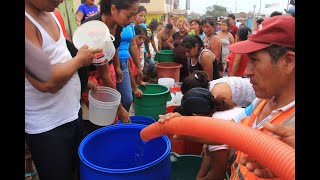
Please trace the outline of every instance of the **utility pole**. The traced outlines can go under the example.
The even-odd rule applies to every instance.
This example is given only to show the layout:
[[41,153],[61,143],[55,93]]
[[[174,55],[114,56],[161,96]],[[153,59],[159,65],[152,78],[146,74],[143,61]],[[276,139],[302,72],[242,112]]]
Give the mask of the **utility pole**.
[[237,8],[236,10],[237,2],[236,0],[235,1],[235,14],[236,12]]
[[258,14],[260,14],[261,6],[261,0],[260,0],[260,4]]
[[190,0],[186,0],[186,10],[190,10]]

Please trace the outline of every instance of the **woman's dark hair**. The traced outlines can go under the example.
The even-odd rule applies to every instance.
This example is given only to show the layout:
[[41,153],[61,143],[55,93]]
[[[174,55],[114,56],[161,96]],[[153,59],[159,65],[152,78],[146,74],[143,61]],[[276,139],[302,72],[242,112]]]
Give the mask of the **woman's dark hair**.
[[237,32],[237,34],[240,40],[242,41],[247,40],[248,36],[252,33],[252,31],[249,27],[245,26],[241,27],[240,27]]
[[259,26],[264,20],[263,18],[259,18],[256,22]]
[[228,17],[229,19],[229,17],[233,19],[234,21],[236,19],[234,14],[228,14],[227,18]]
[[114,5],[115,5],[117,9],[128,9],[135,3],[139,3],[139,0],[100,0],[99,4],[100,6],[100,14],[104,14],[108,15],[111,14],[111,6]]
[[190,116],[194,114],[196,114],[202,116],[212,116],[212,114],[216,112],[229,110],[237,106],[238,105],[234,102],[225,98],[226,97],[217,97],[215,98],[212,94],[207,88],[199,87],[193,87],[184,94],[181,101],[181,105],[176,108],[175,108],[173,112],[177,112],[185,116]]
[[143,11],[145,11],[147,14],[147,11],[145,7],[143,6],[139,6],[137,12],[136,11],[135,15]]
[[202,20],[202,25],[204,25],[208,22],[211,26],[215,27],[216,23],[214,19],[211,17],[207,17]]
[[275,16],[282,15],[282,12],[279,11],[275,11],[271,13],[270,16],[271,17]]
[[209,85],[209,81],[208,76],[204,71],[199,71],[197,70],[195,71],[185,78],[186,79],[182,82],[181,89],[182,94],[184,94],[189,90],[195,87],[200,87],[208,89]]
[[138,35],[144,35],[145,34],[146,36],[147,32],[146,29],[144,27],[140,25],[135,25],[134,28],[135,34]]
[[200,51],[201,47],[202,49],[204,45],[202,40],[201,39],[198,35],[188,35],[184,37],[182,42],[183,46],[184,47],[189,49],[196,46],[194,45],[197,44],[198,44],[198,48]]
[[226,24],[228,29],[230,28],[230,24],[229,19],[224,19],[220,22],[223,23],[225,23]]
[[234,102],[229,100],[229,101],[224,97],[215,97],[213,101],[213,107],[212,112],[214,113],[216,112],[229,110],[237,106],[238,105]]
[[148,26],[151,30],[153,30],[157,28],[159,24],[159,23],[156,19],[152,19]]
[[190,21],[190,25],[192,22],[198,23],[196,24],[199,24],[200,28],[199,29],[199,33],[202,34],[203,32],[202,27],[201,29],[202,23],[201,19],[191,19]]

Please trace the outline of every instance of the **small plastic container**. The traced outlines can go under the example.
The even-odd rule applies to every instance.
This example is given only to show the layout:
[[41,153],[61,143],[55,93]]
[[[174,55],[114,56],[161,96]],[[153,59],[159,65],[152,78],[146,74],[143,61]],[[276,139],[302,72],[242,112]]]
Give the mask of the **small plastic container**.
[[175,79],[171,78],[159,78],[158,80],[158,84],[161,85],[168,87],[169,89],[174,87]]
[[93,49],[98,48],[102,49],[102,53],[96,53],[93,61],[92,64],[97,65],[101,65],[105,64],[110,61],[113,57],[115,53],[115,48],[112,41],[116,40],[115,39],[113,35],[110,32],[107,26],[101,21],[97,20],[93,20],[85,23],[78,27],[75,31],[73,35],[73,42],[76,48],[79,49],[84,45],[88,45],[89,49]]

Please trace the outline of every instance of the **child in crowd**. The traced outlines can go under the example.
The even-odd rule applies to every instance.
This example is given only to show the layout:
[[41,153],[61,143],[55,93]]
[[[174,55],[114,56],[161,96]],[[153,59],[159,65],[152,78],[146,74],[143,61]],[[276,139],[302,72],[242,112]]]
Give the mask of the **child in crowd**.
[[[146,28],[140,25],[135,25],[134,28],[135,34],[136,34],[133,39],[140,50],[141,47],[144,43],[146,39],[147,33]],[[137,84],[144,86],[148,83],[141,80],[143,79],[137,77],[137,67],[134,63],[132,57],[130,57],[129,62],[129,67],[130,65],[129,71],[131,71],[131,73]],[[133,83],[132,82],[133,90],[134,94],[139,96],[136,97],[140,97],[141,96],[137,94],[137,89],[133,87],[137,85],[133,85]],[[143,66],[142,66],[138,68],[143,68]],[[138,52],[141,53],[141,51]],[[140,54],[139,55],[140,57]]]

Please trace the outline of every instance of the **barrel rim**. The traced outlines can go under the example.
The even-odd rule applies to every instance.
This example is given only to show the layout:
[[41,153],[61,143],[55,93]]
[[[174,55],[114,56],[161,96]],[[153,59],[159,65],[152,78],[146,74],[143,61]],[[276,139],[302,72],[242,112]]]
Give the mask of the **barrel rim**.
[[101,172],[114,173],[120,174],[125,173],[130,173],[140,171],[149,168],[165,159],[168,156],[170,156],[171,144],[169,139],[166,135],[161,137],[166,143],[167,147],[164,153],[157,159],[149,163],[139,166],[132,168],[123,169],[119,169],[103,168],[89,162],[85,157],[83,153],[83,148],[87,142],[93,138],[93,136],[97,136],[96,135],[111,129],[126,128],[136,129],[141,128],[141,130],[148,125],[138,124],[117,124],[110,126],[106,126],[92,132],[83,139],[80,144],[78,150],[78,154],[81,161],[82,162],[87,166],[91,168]]
[[[176,62],[159,62],[155,64],[156,67],[162,69],[171,69],[182,68],[182,64],[180,64]],[[164,65],[174,65],[172,66],[166,66]]]
[[[158,84],[150,84],[152,83],[145,85],[147,86],[161,86],[167,89],[166,90],[165,92],[157,93],[151,93],[153,94],[147,93],[143,93],[143,96],[149,96],[160,95],[164,95],[168,93],[169,94],[170,93],[170,89],[168,87]],[[140,88],[144,88],[144,86],[138,85],[138,88],[141,90]]]

